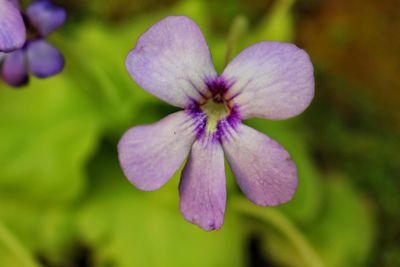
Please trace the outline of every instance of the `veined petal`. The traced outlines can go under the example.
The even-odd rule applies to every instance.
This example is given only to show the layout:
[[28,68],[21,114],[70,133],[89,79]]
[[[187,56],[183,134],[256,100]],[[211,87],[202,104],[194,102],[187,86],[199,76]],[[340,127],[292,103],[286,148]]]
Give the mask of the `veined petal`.
[[149,191],[158,189],[163,185],[171,178],[181,165],[189,153],[191,146],[194,141],[195,137],[194,125],[192,119],[183,111],[181,111],[170,115],[156,123],[149,125],[133,127],[126,132],[121,139],[118,145],[119,160],[125,175],[135,186],[142,190]]
[[11,1],[5,0],[0,0],[0,51],[11,51],[22,47],[25,41],[26,35],[26,31],[24,23],[20,12],[15,5]]
[[60,51],[45,41],[40,39],[29,42],[27,48],[27,54],[29,66],[32,74],[40,78],[48,77],[56,74],[63,70],[64,66],[64,58]]
[[40,0],[35,2],[28,6],[26,13],[30,22],[36,29],[40,33],[42,37],[46,36],[58,28],[65,22],[66,16],[66,11],[61,7],[54,5],[51,1],[45,0]]
[[2,65],[2,77],[5,82],[12,86],[20,86],[26,84],[28,80],[28,73],[26,59],[25,55],[25,51],[21,49],[9,53],[6,55]]
[[239,124],[234,131],[231,131],[229,136],[224,139],[222,143],[224,151],[230,166],[242,191],[253,203],[263,206],[272,206],[287,202],[291,199],[297,187],[297,170],[287,151],[279,144],[265,135],[243,124]]
[[292,44],[276,42],[261,42],[249,47],[243,51],[229,63],[222,75],[225,79],[235,82],[229,91],[230,96],[234,98],[234,102],[240,107],[240,113],[243,119],[254,117],[258,117],[278,120],[285,119],[298,115],[308,107],[314,95],[314,87],[313,66],[307,53]]
[[190,222],[195,224],[208,231],[218,229],[223,225],[226,201],[226,181],[224,166],[224,159],[222,147],[219,143],[196,141],[193,145],[189,159],[183,171],[179,188],[180,196],[180,209],[186,219]]
[[211,78],[215,78],[217,75],[213,65],[209,49],[202,33],[194,21],[184,16],[178,16],[174,17],[168,17],[162,20],[153,26],[139,38],[135,48],[130,52],[126,60],[126,67],[131,76],[139,85],[152,94],[169,103],[175,106],[183,108],[190,104],[192,99],[201,99],[202,95],[207,93],[207,88],[204,80]]

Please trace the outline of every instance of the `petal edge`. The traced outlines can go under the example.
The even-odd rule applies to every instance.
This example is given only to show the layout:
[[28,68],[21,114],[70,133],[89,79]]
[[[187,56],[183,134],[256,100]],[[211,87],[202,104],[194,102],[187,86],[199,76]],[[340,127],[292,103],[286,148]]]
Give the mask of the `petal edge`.
[[183,110],[172,114],[153,124],[133,127],[125,133],[119,142],[118,147],[119,160],[124,173],[131,183],[143,191],[152,191],[157,189],[164,185],[174,174],[179,168],[188,155],[195,136],[193,128],[191,124],[191,118],[187,116]]
[[19,49],[5,55],[4,62],[3,60],[1,72],[2,72],[2,77],[6,83],[14,87],[18,87],[24,85],[28,82],[29,77],[28,76],[28,69],[26,60],[25,51],[21,49]]
[[224,158],[222,148],[219,143],[207,143],[196,141],[193,145],[188,161],[183,171],[179,187],[180,199],[180,209],[185,218],[190,222],[197,225],[207,231],[220,229],[223,223],[226,203],[226,182],[224,164]]
[[172,16],[164,19],[149,28],[139,39],[135,47],[129,54],[126,59],[126,67],[133,80],[140,85],[143,89],[174,106],[184,108],[189,104],[191,99],[201,99],[203,94],[207,93],[205,80],[209,78],[215,78],[217,75],[212,62],[211,55],[203,35],[201,31],[195,22],[187,17],[181,16]]
[[244,50],[230,62],[222,74],[226,79],[235,82],[228,93],[234,97],[234,101],[238,106],[243,119],[255,117],[277,120],[287,119],[296,116],[305,110],[311,102],[314,96],[314,83],[313,66],[307,53],[293,44],[277,42],[263,42],[252,45]]
[[54,5],[51,1],[45,0],[39,0],[29,5],[26,11],[26,13],[31,23],[41,35],[43,37],[47,36],[62,25],[66,19],[66,12],[64,8]]
[[28,64],[33,75],[40,78],[44,78],[55,75],[63,70],[65,62],[64,57],[58,49],[43,40],[39,39],[40,40],[36,40],[28,42],[27,49]]
[[261,206],[273,206],[288,202],[293,196],[297,187],[297,169],[288,152],[280,145],[275,141],[263,134],[243,124],[239,124],[235,130],[229,137],[224,139],[222,145],[229,164],[240,187],[244,194],[254,203]]

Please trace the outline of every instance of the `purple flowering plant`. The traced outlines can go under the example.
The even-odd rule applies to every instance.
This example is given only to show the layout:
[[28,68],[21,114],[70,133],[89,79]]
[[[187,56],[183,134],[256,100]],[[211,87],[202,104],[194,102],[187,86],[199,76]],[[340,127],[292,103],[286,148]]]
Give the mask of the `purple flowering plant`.
[[9,85],[16,87],[27,84],[29,77],[29,72],[35,76],[41,78],[45,78],[59,73],[64,67],[64,58],[60,51],[44,40],[47,37],[64,23],[66,18],[66,11],[62,8],[53,4],[50,0],[41,0],[35,1],[28,6],[24,12],[20,11],[20,7],[18,1],[4,0],[0,0],[0,69],[2,79]]
[[195,22],[185,16],[172,16],[164,19],[154,25],[139,38],[135,47],[129,54],[126,60],[126,68],[133,79],[145,90],[172,105],[183,109],[153,124],[133,127],[125,133],[118,144],[119,160],[124,173],[132,184],[143,191],[150,191],[158,189],[170,179],[188,157],[179,185],[180,209],[186,219],[208,231],[221,228],[223,223],[226,203],[226,183],[224,160],[225,156],[241,190],[255,204],[263,206],[275,206],[289,201],[297,189],[297,169],[288,152],[279,144],[267,136],[245,125],[242,121],[254,117],[278,120],[288,119],[301,113],[308,107],[314,95],[313,66],[307,53],[293,44],[278,42],[261,42],[248,47],[238,55],[226,66],[221,75],[217,74],[212,62],[211,54],[201,31]]

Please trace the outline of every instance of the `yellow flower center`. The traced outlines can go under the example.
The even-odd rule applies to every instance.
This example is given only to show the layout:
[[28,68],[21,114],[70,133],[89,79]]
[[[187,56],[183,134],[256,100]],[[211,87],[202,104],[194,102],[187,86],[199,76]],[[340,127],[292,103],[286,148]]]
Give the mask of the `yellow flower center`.
[[210,100],[201,106],[202,111],[207,115],[207,118],[206,133],[210,134],[215,132],[219,121],[229,115],[230,111],[229,107],[226,105],[224,101],[219,102],[221,101]]

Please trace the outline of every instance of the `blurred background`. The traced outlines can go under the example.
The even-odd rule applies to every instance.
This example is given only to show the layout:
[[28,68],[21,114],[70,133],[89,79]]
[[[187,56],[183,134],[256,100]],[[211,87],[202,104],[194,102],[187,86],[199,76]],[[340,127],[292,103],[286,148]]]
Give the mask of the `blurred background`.
[[[400,80],[399,76],[400,62],[400,2],[396,0],[228,0],[215,1],[137,0],[89,1],[55,1],[69,11],[67,24],[49,38],[66,56],[66,68],[60,75],[46,80],[32,79],[28,86],[15,90],[0,82],[0,267],[82,267],[183,266],[272,266],[315,267],[400,266]],[[117,160],[116,145],[123,132],[135,125],[154,122],[176,110],[141,89],[132,81],[124,67],[125,57],[140,35],[150,26],[166,15],[188,15],[199,24],[209,44],[217,70],[222,70],[229,37],[232,33],[232,24],[240,18],[243,30],[234,50],[234,55],[250,44],[264,40],[292,41],[309,53],[315,66],[316,92],[312,105],[301,116],[285,121],[252,120],[245,122],[281,143],[291,154],[299,170],[299,185],[297,193],[290,203],[274,208],[259,208],[245,198],[235,184],[232,174],[228,172],[228,201],[224,227],[220,231],[206,232],[186,222],[179,212],[177,187],[179,180],[179,172],[160,190],[149,193],[136,190],[123,175]]]

